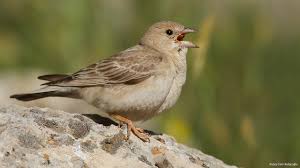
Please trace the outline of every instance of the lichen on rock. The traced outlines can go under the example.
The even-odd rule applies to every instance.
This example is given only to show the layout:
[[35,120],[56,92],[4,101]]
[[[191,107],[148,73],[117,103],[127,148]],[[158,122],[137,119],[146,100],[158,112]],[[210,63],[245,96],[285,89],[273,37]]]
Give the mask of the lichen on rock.
[[14,105],[12,106],[0,107],[0,167],[53,167],[108,168],[114,167],[143,168],[178,168],[227,168],[236,167],[227,165],[211,156],[204,154],[196,149],[192,149],[176,142],[173,138],[167,135],[151,135],[150,143],[145,143],[133,135],[127,141],[125,137],[126,128],[119,128],[114,122],[100,116],[73,114],[53,109],[33,107],[29,108]]

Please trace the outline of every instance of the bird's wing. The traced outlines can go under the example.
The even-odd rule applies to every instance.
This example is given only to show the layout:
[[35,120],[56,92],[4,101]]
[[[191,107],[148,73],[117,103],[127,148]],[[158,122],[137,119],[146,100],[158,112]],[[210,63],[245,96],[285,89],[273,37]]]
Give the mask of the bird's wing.
[[45,85],[55,86],[70,87],[80,87],[101,86],[119,84],[136,84],[141,82],[153,75],[155,71],[157,66],[162,60],[161,55],[155,52],[146,52],[143,50],[129,50],[118,54],[82,69],[79,71],[65,78],[56,81],[52,81],[44,84]]

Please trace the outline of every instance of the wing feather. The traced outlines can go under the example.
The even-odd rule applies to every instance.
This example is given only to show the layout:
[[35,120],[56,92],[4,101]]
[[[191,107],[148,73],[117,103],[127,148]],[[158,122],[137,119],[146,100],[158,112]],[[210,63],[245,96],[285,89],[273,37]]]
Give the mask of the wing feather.
[[100,86],[118,84],[135,84],[143,81],[151,76],[155,73],[157,66],[162,60],[161,56],[158,52],[154,51],[147,51],[139,49],[140,50],[130,49],[132,50],[125,51],[106,59],[82,69],[75,73],[63,79],[46,83],[44,85],[58,86],[67,87],[79,87]]

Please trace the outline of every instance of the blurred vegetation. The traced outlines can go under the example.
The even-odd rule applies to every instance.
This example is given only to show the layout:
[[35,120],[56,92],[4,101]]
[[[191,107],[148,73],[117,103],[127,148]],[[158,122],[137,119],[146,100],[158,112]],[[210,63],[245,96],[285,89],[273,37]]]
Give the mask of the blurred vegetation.
[[199,28],[199,34],[189,38],[198,42],[200,48],[189,53],[188,59],[189,67],[188,78],[181,97],[174,108],[155,119],[160,123],[158,127],[164,132],[170,133],[180,141],[189,144],[217,157],[228,163],[250,168],[259,167],[269,167],[269,162],[295,162],[300,164],[300,105],[299,101],[300,89],[300,1],[290,0],[266,0],[262,1],[248,0],[241,1],[235,0],[228,1],[214,0],[163,0],[142,1],[138,0],[76,0],[72,1],[50,0],[46,1],[34,0],[1,0],[0,5],[0,72],[14,71],[21,72],[33,69],[42,69],[56,73],[71,72],[137,43],[139,38],[148,26],[157,21],[164,20],[174,20],[190,27]]

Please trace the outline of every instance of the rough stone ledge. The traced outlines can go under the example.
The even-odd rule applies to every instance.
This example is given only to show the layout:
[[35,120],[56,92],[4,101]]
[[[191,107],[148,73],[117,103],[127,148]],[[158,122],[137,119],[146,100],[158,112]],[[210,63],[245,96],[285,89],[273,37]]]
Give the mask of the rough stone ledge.
[[126,128],[121,129],[109,120],[104,118],[93,115],[84,116],[79,114],[74,114],[52,109],[35,107],[29,108],[14,105],[12,106],[0,107],[0,167],[58,167],[63,168],[67,167],[84,168],[127,168],[192,168],[234,168],[211,156],[205,154],[198,150],[190,148],[176,142],[172,137],[165,135],[152,135],[149,143],[145,143],[133,136],[127,141],[124,140]]

